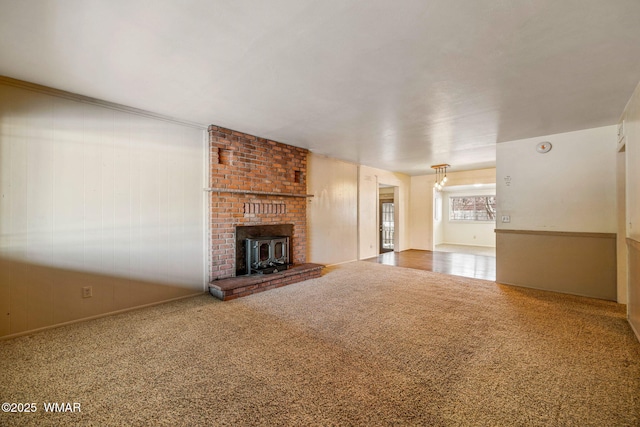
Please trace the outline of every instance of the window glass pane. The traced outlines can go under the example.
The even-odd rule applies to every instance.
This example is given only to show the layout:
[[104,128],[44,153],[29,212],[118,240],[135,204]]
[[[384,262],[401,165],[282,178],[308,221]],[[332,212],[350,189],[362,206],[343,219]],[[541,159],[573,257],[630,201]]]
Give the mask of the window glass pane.
[[496,199],[494,195],[489,196],[478,196],[456,197],[451,197],[450,202],[449,219],[453,221],[495,221],[496,207]]

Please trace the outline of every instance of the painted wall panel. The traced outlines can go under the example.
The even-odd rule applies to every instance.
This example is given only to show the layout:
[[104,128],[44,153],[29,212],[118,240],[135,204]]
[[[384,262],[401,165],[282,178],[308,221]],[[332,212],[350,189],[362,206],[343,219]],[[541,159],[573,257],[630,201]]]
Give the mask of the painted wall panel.
[[[360,172],[358,186],[358,217],[359,221],[358,226],[359,243],[358,253],[359,259],[366,259],[378,255],[379,251],[378,238],[379,227],[378,222],[378,196],[379,182],[375,172],[369,168],[359,166]],[[396,226],[396,230],[400,228]]]
[[628,285],[629,289],[628,298],[628,320],[632,327],[639,341],[640,339],[640,243],[632,239],[628,239],[628,258],[629,264],[628,273],[629,281]]
[[[205,229],[203,188],[205,184],[204,155],[204,129],[113,108],[2,82],[0,86],[0,310],[0,336],[10,335],[119,310],[201,292],[205,289],[204,248]],[[82,298],[82,287],[92,287],[93,297]]]
[[307,159],[308,164],[307,175],[307,192],[315,196],[308,201],[307,210],[307,262],[329,265],[357,260],[357,211],[358,195],[357,166],[353,164],[310,153]]
[[130,178],[131,168],[131,159],[128,154],[129,150],[129,134],[128,117],[123,113],[117,112],[115,119],[120,124],[114,131],[114,146],[113,161],[114,175],[113,186],[114,190],[113,211],[110,215],[113,227],[110,231],[113,235],[113,274],[120,277],[128,277],[130,268],[130,246],[131,211],[129,206],[131,198]]
[[433,190],[433,212],[432,216],[433,226],[433,243],[434,247],[445,242],[445,223],[447,220],[446,201],[443,193]]
[[[0,102],[0,117],[6,118],[0,121],[0,165],[4,165],[0,169],[0,236],[11,236],[10,205],[7,203],[2,202],[10,196],[11,184],[11,150],[12,144],[9,142],[12,138],[12,106],[6,103]],[[11,270],[9,262],[5,260],[10,256],[10,247],[8,237],[2,237],[0,240],[0,336],[8,335],[10,333],[11,293],[10,285],[11,279]],[[0,86],[0,98],[3,97],[11,96],[13,89]]]
[[[52,143],[53,129],[53,102],[46,102],[39,108],[31,110],[31,114],[27,116],[27,175],[27,257],[29,264],[50,263],[53,258],[53,212],[54,200],[52,191],[55,174],[55,168],[50,160],[54,155],[54,147]],[[54,317],[53,307],[51,303],[54,291],[53,279],[49,276],[40,271],[34,271],[29,274],[30,282],[27,292],[28,309],[27,314],[27,329],[36,329],[51,324]]]
[[496,258],[497,264],[497,281],[501,283],[610,300],[616,300],[616,270],[615,235],[606,233],[571,233],[503,231],[499,230],[497,234]]
[[115,121],[115,111],[105,109],[102,113],[102,118],[104,123],[100,137],[100,162],[99,171],[101,179],[100,183],[101,205],[100,218],[101,216],[100,239],[98,249],[100,253],[100,262],[97,268],[100,273],[107,274],[115,271],[115,259],[114,255],[115,245],[115,220],[114,216],[115,202],[115,183],[117,175],[115,165],[115,151],[116,139],[115,126],[111,124]]
[[103,116],[103,109],[93,105],[88,105],[82,110],[83,124],[83,141],[96,140],[95,144],[82,143],[83,157],[82,161],[83,165],[82,175],[83,189],[81,200],[83,200],[83,246],[84,264],[94,266],[95,271],[101,271],[102,261],[102,254],[100,250],[102,243],[102,195],[101,186],[102,182],[101,169],[101,162],[103,138],[103,128],[106,123]]
[[56,98],[54,102],[54,133],[53,140],[55,151],[53,162],[55,170],[54,183],[54,227],[53,231],[54,245],[54,264],[58,267],[73,270],[81,270],[84,266],[84,207],[83,203],[84,189],[84,170],[83,119],[82,104],[66,99]]
[[[433,250],[433,238],[434,234],[433,211],[434,200],[433,189],[433,176],[428,175],[422,176],[414,176],[410,178],[410,193],[411,197],[410,206],[410,226],[411,230],[410,245],[411,249],[426,250]],[[438,236],[441,237],[441,226],[439,232]],[[438,225],[442,225],[441,221]]]
[[627,304],[628,300],[628,257],[626,225],[626,150],[619,150],[616,156],[617,165],[616,178],[617,234],[616,254],[617,256],[617,301],[622,304]]
[[628,319],[640,341],[640,83],[629,101],[624,112],[624,125],[626,164],[625,170],[626,176],[625,186],[626,190],[626,212],[621,216],[626,216],[626,234],[628,238],[626,242],[628,250],[628,279],[627,283],[628,301]]
[[627,105],[624,116],[625,120],[624,130],[626,143],[626,154],[627,158],[626,173],[627,177],[626,181],[627,227],[627,236],[637,242],[640,242],[640,83]]
[[[20,100],[11,112],[10,124],[13,143],[9,151],[10,185],[6,200],[12,200],[8,219],[10,226],[8,236],[9,256],[27,258],[28,254],[26,242],[27,232],[27,200],[26,196],[27,184],[26,168],[27,160],[27,135],[19,130],[28,127],[28,118],[22,112],[28,109],[29,98]],[[21,331],[28,329],[28,288],[22,287],[17,288],[11,287],[11,314],[11,329]],[[12,282],[23,283],[27,280],[28,270],[23,264],[12,269],[10,278]]]

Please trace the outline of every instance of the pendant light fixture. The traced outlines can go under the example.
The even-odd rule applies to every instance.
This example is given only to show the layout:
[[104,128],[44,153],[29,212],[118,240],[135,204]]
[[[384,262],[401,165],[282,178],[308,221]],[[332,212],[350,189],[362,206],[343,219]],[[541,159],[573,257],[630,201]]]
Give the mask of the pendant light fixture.
[[431,168],[436,170],[436,175],[434,187],[437,191],[441,191],[445,185],[447,181],[447,168],[451,166],[448,164],[440,164],[438,165],[432,165]]

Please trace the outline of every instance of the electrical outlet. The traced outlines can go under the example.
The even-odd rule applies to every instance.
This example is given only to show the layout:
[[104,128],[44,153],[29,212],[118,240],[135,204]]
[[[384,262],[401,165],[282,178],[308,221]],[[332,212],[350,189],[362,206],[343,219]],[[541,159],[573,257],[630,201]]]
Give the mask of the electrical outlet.
[[92,288],[91,286],[87,286],[82,288],[82,297],[84,298],[88,298],[92,297]]
[[508,215],[503,215],[501,219],[502,219],[502,223],[510,223],[510,216]]

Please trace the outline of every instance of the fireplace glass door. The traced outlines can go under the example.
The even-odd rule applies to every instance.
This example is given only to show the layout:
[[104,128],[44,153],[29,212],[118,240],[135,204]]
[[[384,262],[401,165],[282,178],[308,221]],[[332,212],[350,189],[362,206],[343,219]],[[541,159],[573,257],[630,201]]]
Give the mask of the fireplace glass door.
[[263,237],[252,239],[246,239],[246,253],[247,255],[246,264],[248,268],[247,274],[258,273],[271,273],[288,269],[289,259],[289,238],[285,236],[277,236],[275,237]]

